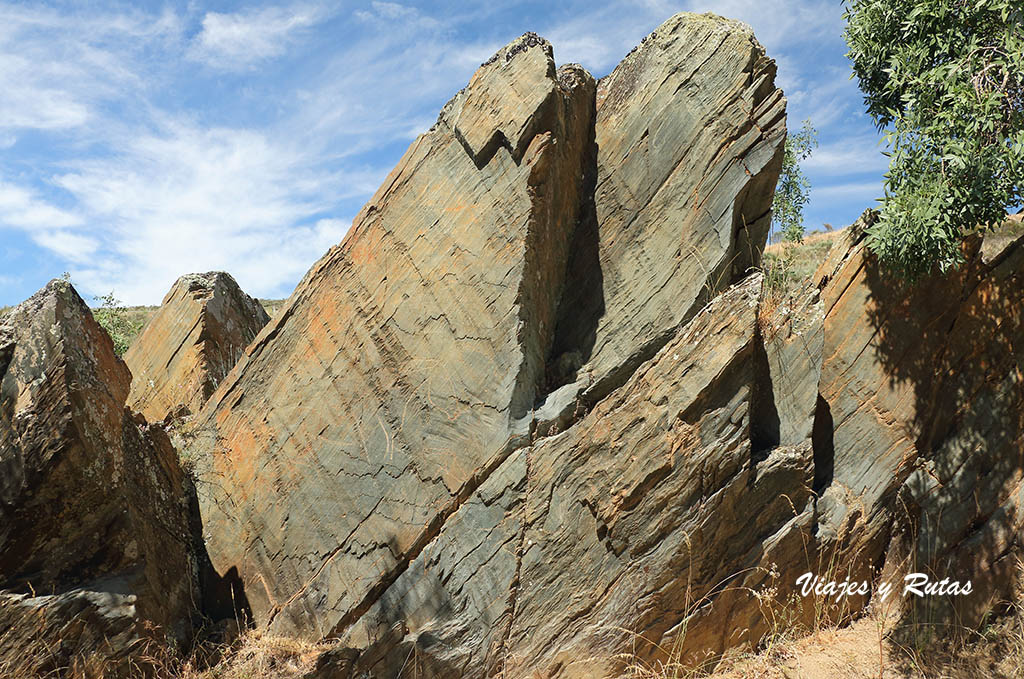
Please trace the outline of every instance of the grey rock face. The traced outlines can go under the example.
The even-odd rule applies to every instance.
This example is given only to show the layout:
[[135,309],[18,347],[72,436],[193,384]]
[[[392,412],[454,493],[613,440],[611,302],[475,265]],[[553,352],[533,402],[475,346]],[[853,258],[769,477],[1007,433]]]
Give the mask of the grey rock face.
[[356,218],[347,238],[317,263],[211,399],[200,421],[213,432],[201,478],[217,479],[200,499],[211,561],[220,573],[237,568],[257,622],[277,632],[317,638],[345,629],[370,605],[475,489],[529,434],[531,409],[542,388],[572,229],[576,222],[592,143],[594,80],[579,67],[555,69],[548,43],[526,36],[501,50],[444,109],[435,127],[415,141],[379,191]]
[[[140,638],[148,636],[186,645],[191,639],[191,618],[196,597],[196,575],[184,490],[184,477],[166,435],[124,409],[131,376],[122,361],[115,356],[112,342],[68,283],[55,281],[5,316],[0,327],[0,590],[7,590],[0,619],[27,619],[32,610],[46,612],[36,642],[60,645],[65,632],[79,639],[72,655],[129,657]],[[0,657],[18,656],[26,630],[11,627],[0,638]],[[131,602],[131,612],[118,603],[116,624],[96,608],[118,597]],[[110,636],[102,647],[89,645]],[[68,594],[82,588],[93,594]]]

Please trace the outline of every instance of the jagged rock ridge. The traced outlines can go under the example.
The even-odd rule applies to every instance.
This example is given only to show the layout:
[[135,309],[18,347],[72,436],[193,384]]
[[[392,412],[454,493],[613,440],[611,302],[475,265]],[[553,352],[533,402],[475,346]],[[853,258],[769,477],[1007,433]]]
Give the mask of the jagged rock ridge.
[[478,484],[531,434],[530,412],[543,386],[544,361],[551,344],[566,258],[591,155],[594,80],[578,66],[553,67],[550,44],[527,37],[504,48],[502,57],[479,69],[469,86],[446,106],[434,128],[414,142],[378,192],[355,219],[348,237],[316,264],[207,405],[201,425],[217,429],[207,472],[220,480],[204,500],[204,525],[213,564],[219,571],[237,568],[256,619],[277,632],[319,637],[343,628],[377,597],[382,586],[399,574]]
[[[282,633],[318,638],[339,636],[373,646],[381,625],[368,622],[385,600],[394,602],[412,573],[496,480],[516,473],[532,443],[574,423],[674,338],[713,296],[738,281],[759,261],[785,130],[784,101],[772,82],[775,68],[746,27],[714,16],[678,15],[659,29],[599,86],[578,65],[555,68],[550,45],[530,33],[502,49],[442,111],[436,126],[416,142],[355,221],[347,239],[317,263],[211,399],[200,419],[211,430],[205,473],[218,480],[202,498],[206,542],[217,571],[238,570],[257,623]],[[464,641],[480,672],[526,647],[514,634],[515,602],[525,566],[515,559],[513,569],[485,575],[494,587],[444,593],[462,608],[466,597],[497,597],[489,613],[506,634]],[[746,354],[751,352],[757,285],[746,283]],[[507,510],[516,515],[522,494],[510,493]],[[751,457],[739,442],[729,450]],[[655,559],[658,574],[670,566]],[[567,637],[552,630],[549,642]]]

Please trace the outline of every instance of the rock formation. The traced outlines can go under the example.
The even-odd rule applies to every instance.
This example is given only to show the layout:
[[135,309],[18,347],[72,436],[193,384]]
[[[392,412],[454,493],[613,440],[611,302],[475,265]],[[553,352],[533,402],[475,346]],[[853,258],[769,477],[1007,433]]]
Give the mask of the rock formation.
[[[56,281],[0,322],[0,664],[39,642],[58,638],[61,663],[127,658],[147,640],[146,622],[184,636],[197,606],[217,618],[240,610],[269,632],[338,643],[316,663],[316,677],[619,677],[629,662],[705,661],[734,646],[758,643],[780,618],[848,620],[875,596],[870,590],[836,604],[815,596],[792,600],[799,574],[878,581],[913,571],[974,582],[972,597],[915,599],[906,614],[916,621],[976,624],[1014,592],[1024,514],[1024,237],[969,238],[964,269],[909,285],[879,269],[863,238],[873,212],[845,231],[806,288],[784,299],[765,289],[758,268],[785,136],[785,100],[774,84],[774,66],[745,25],[710,15],[679,14],[661,26],[599,83],[576,64],[556,68],[550,44],[528,33],[500,50],[442,110],[354,221],[348,237],[316,263],[275,318],[267,324],[228,276],[182,278],[128,357],[135,382],[73,290]],[[164,435],[124,409],[126,399],[155,418],[198,411],[188,456],[195,469],[203,542],[186,512],[184,478]]]
[[[715,294],[745,274],[763,242],[786,122],[781,95],[771,84],[774,68],[746,27],[716,17],[680,15],[659,29],[598,87],[578,65],[555,69],[551,46],[529,33],[496,53],[443,110],[434,128],[417,140],[360,215],[343,243],[316,264],[211,400],[200,419],[212,430],[206,472],[218,480],[203,497],[204,535],[216,570],[238,569],[257,623],[278,632],[317,638],[344,635],[367,614],[468,503],[502,470],[520,463],[529,443],[580,416],[600,392],[621,384]],[[507,577],[500,584],[501,599],[509,598]]]
[[[350,646],[371,648],[356,668],[382,678],[399,676],[403,658],[418,654],[434,676],[451,676],[456,667],[466,676],[620,676],[623,653],[657,657],[659,647],[670,647],[681,622],[698,608],[698,601],[718,593],[724,576],[758,566],[787,535],[794,508],[808,501],[813,471],[810,445],[757,451],[751,441],[751,418],[761,406],[753,401],[761,356],[757,327],[761,277],[754,276],[716,298],[623,385],[572,427],[518,451],[491,475],[403,574],[343,638]],[[757,599],[743,596],[716,618],[719,649],[741,640],[724,640],[735,630],[758,631]],[[400,630],[398,652],[375,654],[372,646],[391,642],[394,628]]]
[[579,387],[586,389],[585,401],[592,403],[617,386],[714,296],[758,264],[770,223],[770,209],[781,162],[780,151],[785,134],[785,100],[774,84],[775,67],[746,25],[711,15],[679,14],[665,22],[599,83],[596,104],[597,179],[593,200],[576,235],[555,352],[579,350],[585,363],[579,372]]
[[866,248],[863,230],[876,216],[870,213],[852,227],[815,274],[825,308],[824,345],[820,387],[824,441],[821,447],[828,455],[828,483],[818,504],[824,549],[846,554],[846,560],[887,571],[918,571],[940,579],[973,581],[975,592],[969,597],[936,597],[913,602],[930,610],[914,612],[926,622],[952,621],[971,626],[1011,595],[1016,577],[1023,516],[1021,486],[1024,468],[1024,251],[1022,236],[984,258],[981,236],[972,237],[966,244],[967,263],[959,271],[907,285],[882,270]]
[[127,666],[150,638],[189,643],[195,588],[195,570],[181,468],[165,434],[124,409],[131,379],[127,367],[114,353],[112,342],[69,283],[54,281],[3,318],[0,334],[0,591],[0,667],[17,667],[26,673],[96,662],[109,668]]
[[245,294],[230,275],[222,272],[180,276],[165,297],[159,310],[123,357],[133,377],[127,403],[134,410],[140,412],[150,421],[165,421],[198,412],[269,318],[259,302]]
[[211,400],[204,417],[218,437],[209,472],[219,480],[204,499],[204,523],[212,561],[219,572],[237,567],[256,619],[277,632],[319,637],[346,626],[436,533],[442,523],[512,450],[529,439],[532,406],[540,394],[569,242],[577,216],[592,140],[594,80],[576,65],[555,69],[550,45],[529,33],[500,51],[443,110],[436,125],[414,143],[374,197],[355,219],[349,236],[314,266]]

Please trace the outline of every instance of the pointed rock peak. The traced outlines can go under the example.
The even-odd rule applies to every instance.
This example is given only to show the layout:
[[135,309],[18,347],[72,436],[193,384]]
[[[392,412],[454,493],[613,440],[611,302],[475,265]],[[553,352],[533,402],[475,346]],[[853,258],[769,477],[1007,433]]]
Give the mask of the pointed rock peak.
[[[185,642],[189,638],[195,590],[183,474],[165,435],[130,416],[124,407],[131,376],[84,301],[67,281],[55,280],[3,318],[0,330],[0,576],[0,638],[0,666],[10,667],[12,649],[24,651],[18,629],[31,630],[32,641],[54,650],[51,667],[72,664],[71,654],[137,658],[146,649],[141,636]],[[13,676],[36,676],[35,672],[15,672]]]
[[153,421],[172,419],[198,411],[270,318],[259,302],[242,291],[234,279],[225,272],[190,273],[179,278],[165,297],[159,310],[124,357],[133,377],[127,404]]
[[185,274],[177,279],[168,295],[172,295],[176,291],[184,289],[190,292],[204,291],[212,294],[218,287],[234,291],[240,291],[238,284],[229,273],[218,271]]
[[486,165],[497,150],[504,147],[518,163],[533,136],[543,106],[558,86],[552,47],[547,41],[533,33],[526,33],[501,49],[478,69],[465,89],[459,92],[442,110],[440,120],[450,127],[478,167]]
[[69,282],[61,279],[53,279],[48,284],[22,303],[10,310],[0,321],[0,380],[9,370],[17,371],[26,383],[43,376],[47,368],[46,357],[58,352],[66,356],[66,370],[69,379],[105,392],[120,406],[126,398],[131,377],[125,365],[116,355],[111,338],[95,320],[89,307]]

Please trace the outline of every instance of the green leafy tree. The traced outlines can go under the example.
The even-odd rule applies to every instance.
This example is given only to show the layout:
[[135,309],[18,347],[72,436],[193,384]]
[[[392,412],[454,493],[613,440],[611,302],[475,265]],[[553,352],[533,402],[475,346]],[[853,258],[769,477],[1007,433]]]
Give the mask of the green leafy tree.
[[780,232],[786,241],[802,242],[804,233],[803,209],[809,199],[810,183],[800,168],[800,163],[810,156],[817,143],[817,132],[811,125],[810,120],[805,120],[800,131],[790,133],[787,137],[784,148],[783,162],[773,202],[772,211],[773,232]]
[[93,299],[101,302],[101,306],[94,311],[94,318],[107,332],[113,341],[115,352],[118,356],[123,356],[139,333],[144,325],[143,321],[134,317],[112,293],[105,295],[97,296]]
[[913,279],[936,268],[946,271],[962,262],[961,242],[968,231],[1001,223],[1007,209],[1020,203],[1024,160],[1024,7],[1020,0],[844,0],[848,52],[868,109],[878,128],[886,131],[890,160],[880,218],[869,233],[869,244],[883,262]]

